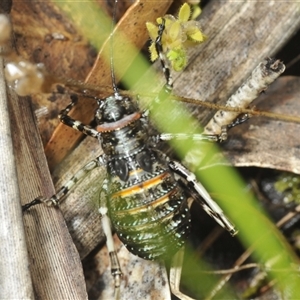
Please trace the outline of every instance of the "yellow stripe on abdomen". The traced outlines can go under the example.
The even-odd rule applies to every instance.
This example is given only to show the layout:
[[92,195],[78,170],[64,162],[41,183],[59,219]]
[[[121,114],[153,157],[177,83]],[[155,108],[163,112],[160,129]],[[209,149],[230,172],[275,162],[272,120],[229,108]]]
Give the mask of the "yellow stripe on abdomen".
[[[166,172],[163,173],[153,178],[149,179],[146,181],[130,187],[119,191],[115,193],[111,196],[112,199],[117,197],[121,197],[123,198],[128,197],[137,193],[140,193],[155,186],[156,186],[162,182],[164,178],[168,176],[168,173]],[[139,173],[141,169],[137,169],[139,170],[132,171],[130,175],[130,176],[135,174],[133,173]]]

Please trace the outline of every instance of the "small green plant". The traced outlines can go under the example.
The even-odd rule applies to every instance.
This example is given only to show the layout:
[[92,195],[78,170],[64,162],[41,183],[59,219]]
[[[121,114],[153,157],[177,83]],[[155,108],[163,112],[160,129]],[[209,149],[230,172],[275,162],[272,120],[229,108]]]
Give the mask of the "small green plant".
[[192,19],[192,12],[190,6],[186,3],[181,6],[177,18],[172,15],[166,15],[162,18],[160,17],[156,19],[157,25],[150,22],[145,23],[147,27],[152,42],[149,48],[151,61],[154,61],[159,57],[155,47],[155,41],[157,37],[158,29],[158,25],[162,24],[164,18],[165,23],[165,29],[162,38],[162,43],[163,51],[170,63],[171,68],[176,71],[182,71],[187,64],[187,55],[186,50],[187,48],[201,43],[205,41],[206,37],[201,31],[199,22]]

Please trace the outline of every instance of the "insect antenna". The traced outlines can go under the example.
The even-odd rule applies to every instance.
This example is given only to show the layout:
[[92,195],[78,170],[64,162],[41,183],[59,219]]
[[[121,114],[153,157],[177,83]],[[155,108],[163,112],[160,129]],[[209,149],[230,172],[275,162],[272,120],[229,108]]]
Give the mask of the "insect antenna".
[[114,4],[113,11],[111,26],[111,32],[109,38],[110,56],[110,70],[111,74],[112,86],[114,93],[115,97],[118,99],[121,97],[116,83],[115,73],[114,66],[114,52],[113,48],[114,38],[114,25],[116,21],[116,15],[118,0],[115,0]]

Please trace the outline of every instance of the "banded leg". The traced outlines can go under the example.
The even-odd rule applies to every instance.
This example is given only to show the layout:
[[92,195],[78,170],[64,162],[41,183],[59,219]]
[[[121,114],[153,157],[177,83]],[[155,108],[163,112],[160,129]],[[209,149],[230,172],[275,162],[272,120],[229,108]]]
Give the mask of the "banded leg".
[[203,134],[196,134],[174,133],[162,133],[155,137],[154,137],[156,141],[168,141],[176,139],[179,140],[183,140],[190,139],[194,141],[216,141],[215,136],[211,136]]
[[60,112],[59,117],[60,121],[64,124],[87,135],[96,138],[100,137],[99,136],[99,132],[91,127],[71,118],[68,114],[73,107],[77,104],[78,100],[78,99],[77,95],[73,94],[69,97],[71,97],[71,103],[64,109]]
[[211,135],[213,136],[207,135],[209,137],[213,137],[217,138],[217,141],[221,142],[227,140],[228,134],[228,130],[234,127],[244,123],[245,122],[250,118],[249,114],[242,114],[242,115],[233,120],[232,122],[227,125],[223,125],[221,128],[221,133],[218,135]]
[[168,94],[170,93],[173,88],[173,82],[169,67],[167,65],[165,56],[163,52],[162,41],[162,36],[165,29],[165,21],[162,17],[162,22],[163,23],[159,24],[158,35],[155,41],[155,47],[159,57],[164,75],[166,80],[166,83],[163,89],[164,92]]
[[[284,64],[278,60],[267,58],[255,68],[251,74],[247,79],[231,97],[227,100],[226,105],[229,108],[236,108],[236,110],[219,110],[208,123],[205,127],[202,134],[192,137],[195,140],[205,140],[217,142],[221,142],[227,140],[227,130],[241,124],[250,118],[249,114],[240,115],[239,109],[247,108],[259,95],[263,91],[284,72],[285,68]],[[164,29],[164,19],[163,23],[159,25],[158,36],[155,42],[157,52],[159,56],[164,74],[167,82],[164,88],[160,94],[158,100],[163,99],[164,95],[162,93],[170,93],[173,85],[170,70],[166,65],[162,47],[161,40]],[[172,134],[166,133],[161,135],[161,140],[168,140],[177,138],[184,139],[192,138],[191,135],[177,134]]]
[[39,197],[30,202],[22,206],[22,210],[23,212],[27,210],[31,207],[35,205],[43,203],[47,205],[48,206],[58,206],[59,202],[72,190],[77,183],[81,180],[90,172],[96,168],[100,166],[104,166],[106,164],[106,160],[104,155],[102,155],[88,163],[75,174],[65,185],[60,188],[56,194],[49,198],[47,198]]
[[[266,90],[268,86],[278,78],[280,74],[284,73],[285,68],[284,64],[278,60],[267,58],[255,68],[251,74],[247,79],[231,97],[226,101],[226,106],[231,107],[245,108],[249,106],[253,100],[257,98],[262,91]],[[218,141],[227,140],[227,128],[229,128],[241,124],[237,121],[239,118],[239,112],[219,110],[216,113],[206,126],[204,129],[204,134],[211,136],[219,136]]]
[[98,210],[101,215],[102,228],[106,237],[106,243],[109,253],[111,265],[111,272],[114,279],[115,285],[115,300],[120,300],[120,286],[122,274],[119,262],[115,248],[113,239],[111,221],[107,214],[108,212],[107,204],[108,194],[109,196],[108,189],[108,179],[104,179],[103,185],[100,196],[100,205]]
[[154,137],[155,142],[162,141],[168,141],[176,139],[177,140],[184,140],[189,139],[195,141],[207,141],[212,142],[225,141],[227,138],[227,131],[232,128],[241,124],[248,120],[250,118],[248,114],[243,114],[231,122],[230,124],[222,126],[221,133],[217,135],[204,134],[197,134],[175,133],[166,133],[158,134],[160,135]]
[[209,215],[233,236],[237,234],[237,232],[233,225],[230,221],[224,214],[222,210],[217,203],[213,200],[205,189],[200,182],[198,182],[194,174],[192,173],[182,165],[179,163],[174,161],[170,161],[169,166],[174,172],[184,179],[187,183],[188,188],[193,192],[194,199],[200,204],[208,215]]

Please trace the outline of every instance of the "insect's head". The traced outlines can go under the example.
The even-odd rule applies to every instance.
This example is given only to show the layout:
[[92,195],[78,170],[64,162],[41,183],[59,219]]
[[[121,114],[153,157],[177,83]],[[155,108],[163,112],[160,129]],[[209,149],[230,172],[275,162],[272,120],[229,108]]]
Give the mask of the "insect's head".
[[138,108],[134,101],[128,96],[123,96],[118,93],[114,93],[116,94],[111,95],[103,100],[99,101],[99,107],[96,112],[95,117],[96,123],[99,125],[105,123],[111,123],[116,122],[132,114],[138,110]]

